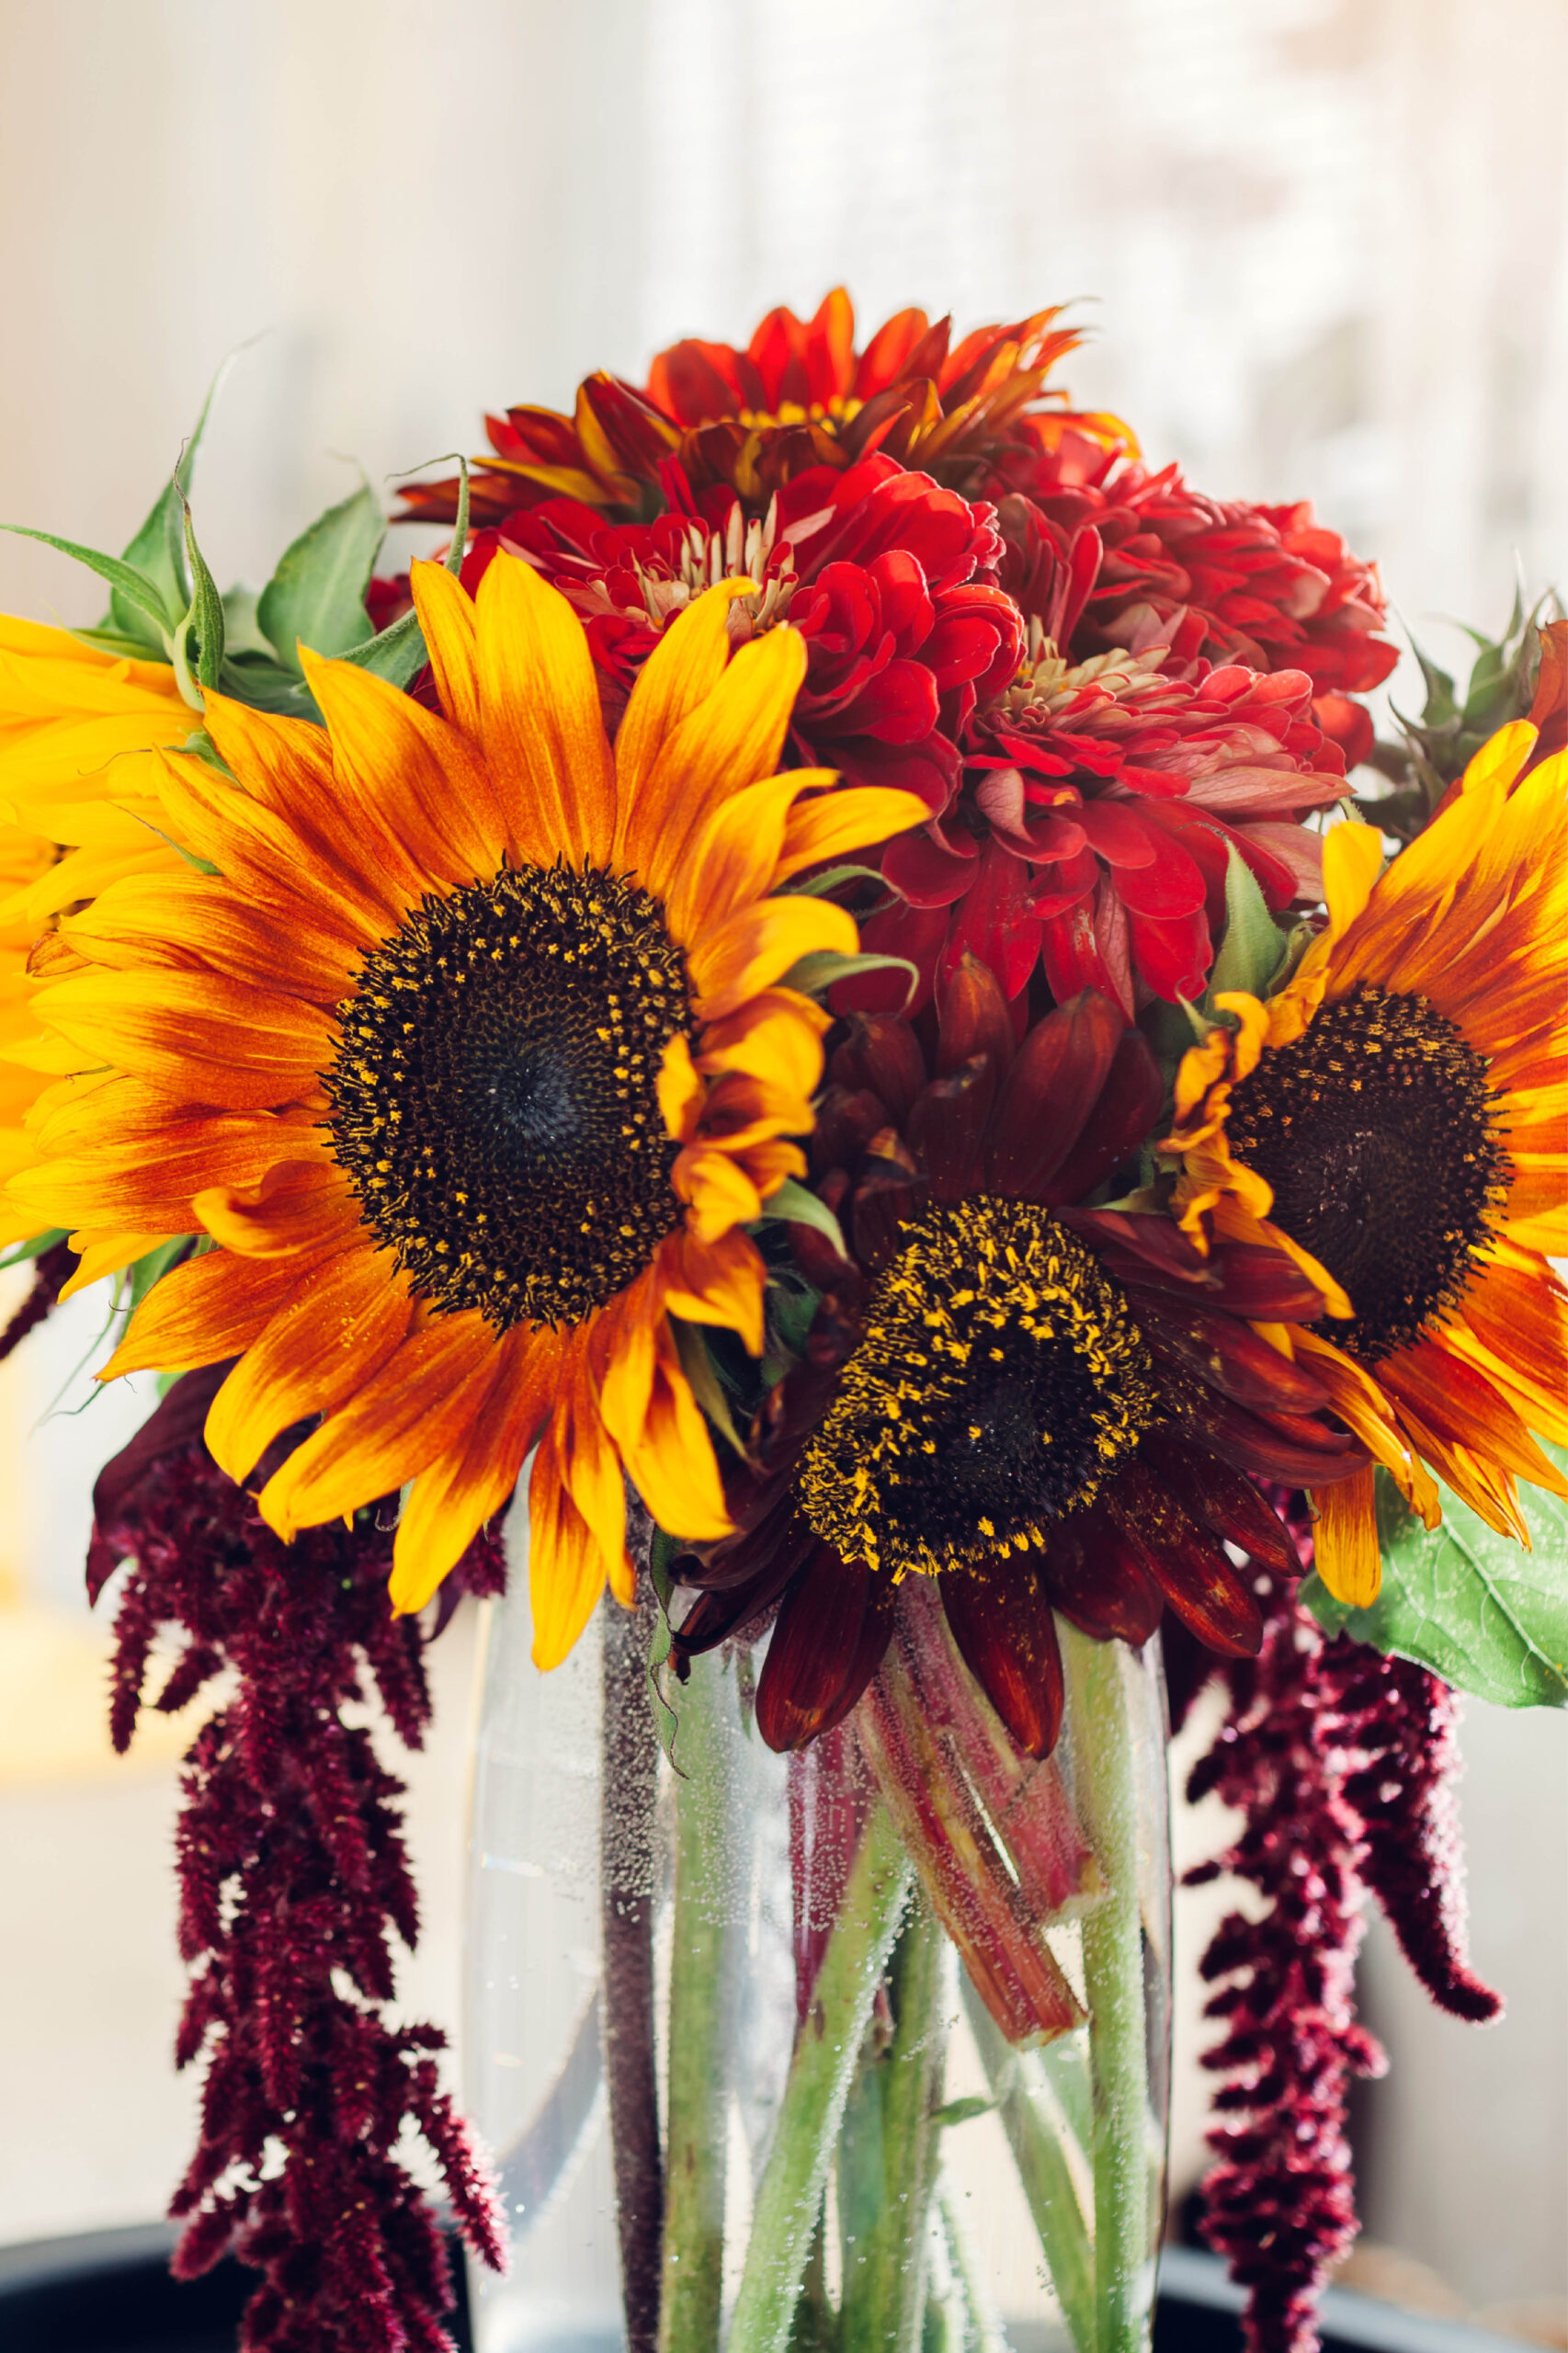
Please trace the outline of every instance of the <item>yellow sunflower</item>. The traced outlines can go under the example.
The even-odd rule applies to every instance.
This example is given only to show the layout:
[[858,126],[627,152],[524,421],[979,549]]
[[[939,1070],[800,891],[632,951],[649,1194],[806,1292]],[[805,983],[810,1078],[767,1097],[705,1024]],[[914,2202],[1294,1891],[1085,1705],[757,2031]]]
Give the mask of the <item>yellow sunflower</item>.
[[497,558],[472,600],[439,565],[415,565],[413,585],[444,717],[347,663],[303,657],[325,730],[209,696],[207,726],[234,781],[188,762],[166,764],[166,828],[219,871],[117,882],[61,930],[80,969],[40,993],[39,1014],[82,1067],[39,1106],[40,1166],[15,1181],[22,1199],[107,1264],[187,1231],[218,1245],[167,1274],[145,1300],[103,1375],[238,1359],[212,1404],[206,1436],[219,1464],[241,1481],[291,1425],[323,1418],[261,1488],[260,1509],[285,1538],[413,1483],[397,1531],[392,1595],[417,1608],[511,1488],[535,1438],[531,1549],[539,1659],[551,1665],[568,1651],[608,1578],[626,1599],[625,1478],[670,1531],[699,1540],[728,1532],[716,1460],[681,1363],[677,1321],[727,1326],[756,1354],[763,1345],[764,1262],[744,1227],[801,1160],[827,1017],[781,979],[804,953],[855,949],[853,919],[816,896],[770,894],[799,870],[916,823],[919,801],[883,788],[829,791],[831,772],[774,773],[807,657],[800,634],[781,626],[730,656],[725,584],[693,604],[650,657],[610,748],[585,632],[564,600],[519,561]]
[[[1568,1301],[1545,1257],[1568,1251],[1568,761],[1561,751],[1528,768],[1538,732],[1522,721],[1502,730],[1477,754],[1434,823],[1385,870],[1376,828],[1346,824],[1325,840],[1327,925],[1284,990],[1267,1004],[1238,991],[1217,999],[1239,1027],[1216,1029],[1183,1060],[1168,1149],[1182,1155],[1177,1198],[1185,1228],[1202,1247],[1207,1219],[1228,1240],[1280,1242],[1315,1280],[1335,1329],[1278,1326],[1268,1335],[1290,1353],[1307,1354],[1346,1419],[1433,1526],[1438,1503],[1427,1465],[1494,1527],[1528,1543],[1514,1482],[1520,1477],[1563,1495],[1568,1484],[1531,1434],[1567,1444]],[[1317,1563],[1340,1599],[1360,1605],[1375,1597],[1381,1575],[1370,1470],[1318,1498]]]
[[[22,1123],[49,1074],[64,1068],[58,1040],[45,1041],[34,1017],[28,961],[57,911],[92,896],[109,881],[131,872],[179,870],[180,859],[165,839],[157,747],[178,745],[199,722],[182,699],[169,665],[108,656],[58,630],[0,615],[0,1187],[34,1156]],[[34,1229],[38,1220],[27,1213],[5,1225],[7,1240]]]

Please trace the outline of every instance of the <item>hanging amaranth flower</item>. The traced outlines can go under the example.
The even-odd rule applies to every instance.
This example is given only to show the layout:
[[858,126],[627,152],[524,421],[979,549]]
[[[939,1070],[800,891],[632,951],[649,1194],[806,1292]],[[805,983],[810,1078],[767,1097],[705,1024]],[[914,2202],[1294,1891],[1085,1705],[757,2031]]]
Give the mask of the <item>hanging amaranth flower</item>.
[[[386,1589],[392,1541],[374,1513],[281,1544],[247,1494],[216,1466],[199,1435],[222,1368],[183,1379],[98,1483],[88,1584],[94,1598],[125,1563],[117,1614],[111,1728],[117,1749],[131,1744],[155,1635],[177,1628],[185,1642],[153,1705],[174,1712],[226,1673],[234,1685],[187,1753],[179,1827],[180,1950],[191,1976],[176,2046],[178,2065],[206,2060],[200,2142],[170,2210],[187,2223],[175,2260],[176,2277],[194,2278],[231,2251],[264,2275],[248,2305],[240,2339],[247,2353],[437,2353],[450,2342],[440,2323],[453,2298],[439,2232],[406,2165],[402,2135],[411,2126],[431,2152],[468,2244],[498,2267],[503,2245],[486,2171],[436,2073],[445,2035],[428,2026],[392,2027],[382,2013],[393,1996],[392,1937],[412,1947],[418,1921],[397,1805],[403,1786],[379,1764],[369,1732],[344,1716],[372,1691],[405,1745],[419,1747],[431,1709],[416,1621],[393,1616]],[[497,1591],[505,1579],[498,1546],[480,1537],[453,1574],[470,1591]]]

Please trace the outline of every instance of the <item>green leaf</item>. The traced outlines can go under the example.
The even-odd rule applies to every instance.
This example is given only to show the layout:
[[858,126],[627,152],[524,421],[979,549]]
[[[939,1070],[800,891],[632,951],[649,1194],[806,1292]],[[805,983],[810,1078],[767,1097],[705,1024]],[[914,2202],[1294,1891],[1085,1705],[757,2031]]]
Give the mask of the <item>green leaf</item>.
[[699,1406],[739,1457],[746,1456],[745,1441],[734,1426],[728,1398],[715,1368],[700,1326],[671,1317],[670,1322],[676,1341],[678,1361]]
[[151,640],[129,635],[113,628],[72,628],[67,625],[66,633],[79,642],[119,659],[167,662],[167,651],[161,640],[154,648]]
[[1213,964],[1204,1007],[1211,1011],[1217,995],[1221,990],[1243,991],[1261,999],[1286,950],[1286,938],[1274,921],[1256,880],[1233,843],[1227,843],[1226,921],[1223,938]]
[[318,518],[288,548],[256,605],[256,622],[285,667],[301,676],[298,645],[301,641],[314,653],[326,657],[340,656],[363,644],[371,633],[363,601],[386,527],[380,504],[367,483]]
[[233,657],[243,654],[274,661],[272,650],[261,631],[256,617],[258,597],[256,591],[236,585],[223,595],[223,603],[226,655]]
[[762,1222],[774,1221],[804,1224],[824,1233],[842,1258],[849,1258],[841,1227],[835,1214],[819,1197],[794,1178],[787,1178],[767,1198]]
[[795,877],[778,886],[777,895],[801,895],[822,896],[852,881],[866,880],[885,887],[884,877],[877,870],[862,865],[850,863],[833,867],[812,875]]
[[79,562],[119,590],[132,606],[157,623],[163,643],[166,645],[176,625],[176,616],[170,612],[157,585],[137,568],[124,561],[38,529],[9,524],[0,524],[0,529],[36,540]]
[[832,950],[818,950],[805,954],[784,974],[780,985],[809,995],[823,994],[841,981],[881,970],[896,969],[908,974],[905,1006],[913,999],[920,980],[916,966],[907,960],[891,955],[865,953],[846,954]]
[[[183,506],[213,404],[238,353],[230,353],[216,371],[192,433],[181,451],[177,464],[140,529],[123,553],[125,560],[155,585],[172,616],[183,615],[190,605],[192,590],[185,556]],[[111,597],[109,621],[113,627],[163,653],[163,641],[148,638],[135,607],[116,592]]]
[[[1343,1631],[1377,1650],[1415,1659],[1459,1688],[1503,1706],[1568,1706],[1568,1503],[1537,1487],[1521,1486],[1521,1499],[1534,1544],[1531,1552],[1495,1531],[1441,1484],[1443,1524],[1428,1532],[1380,1469],[1377,1509],[1384,1579],[1376,1602],[1362,1610],[1337,1602],[1314,1574],[1301,1589],[1302,1601],[1327,1632]],[[1560,1468],[1568,1469],[1568,1452],[1548,1444],[1544,1449]]]
[[426,664],[427,654],[417,615],[412,608],[367,642],[347,649],[342,657],[400,688],[406,688]]

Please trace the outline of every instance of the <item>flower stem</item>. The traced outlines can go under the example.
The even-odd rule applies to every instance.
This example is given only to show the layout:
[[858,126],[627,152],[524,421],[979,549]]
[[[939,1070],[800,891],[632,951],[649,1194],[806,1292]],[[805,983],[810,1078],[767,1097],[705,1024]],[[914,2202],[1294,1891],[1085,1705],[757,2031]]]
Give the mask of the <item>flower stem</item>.
[[745,2266],[732,2322],[730,2343],[741,2353],[783,2353],[822,2205],[833,2144],[839,2128],[872,2000],[895,1938],[910,1885],[911,1869],[886,1810],[879,1803],[868,1819],[839,1913],[821,1963],[809,2012],[800,2031],[767,2164],[757,2190]]
[[1080,1817],[1094,1847],[1106,1884],[1105,1896],[1083,1919],[1083,1946],[1092,2077],[1096,2353],[1136,2353],[1144,2338],[1153,2284],[1154,2227],[1151,2211],[1143,1939],[1138,1874],[1135,1737],[1120,1644],[1096,1641],[1059,1619],[1074,1761],[1074,1793]]
[[601,1918],[604,1961],[603,2029],[628,2353],[654,2353],[657,2338],[664,2194],[658,2123],[654,2033],[653,1836],[658,1752],[646,1687],[647,1613],[631,1611],[607,1597],[603,1618],[603,1771],[601,1786]]
[[961,1985],[968,2019],[1014,2159],[1055,2292],[1078,2353],[1096,2353],[1095,2251],[1079,2198],[1067,2149],[1070,2128],[1064,2109],[1050,2099],[1041,2054],[1018,2052],[1011,2047],[966,1973]]
[[944,2055],[939,2001],[945,1942],[935,1918],[924,1906],[912,1911],[894,1949],[889,1969],[889,1992],[895,2027],[884,2050],[867,2048],[848,2097],[839,2144],[837,2178],[843,2281],[840,2342],[844,2353],[912,2353],[919,2341],[926,2293],[927,2222],[940,2132],[934,2121]]
[[723,1666],[718,1656],[695,1660],[680,1711],[676,1755],[674,1928],[669,2003],[668,2120],[662,2291],[658,2336],[659,2353],[715,2353],[719,2339],[722,2280],[728,2113],[727,2000],[724,1916],[733,1830],[732,1776],[723,1721]]

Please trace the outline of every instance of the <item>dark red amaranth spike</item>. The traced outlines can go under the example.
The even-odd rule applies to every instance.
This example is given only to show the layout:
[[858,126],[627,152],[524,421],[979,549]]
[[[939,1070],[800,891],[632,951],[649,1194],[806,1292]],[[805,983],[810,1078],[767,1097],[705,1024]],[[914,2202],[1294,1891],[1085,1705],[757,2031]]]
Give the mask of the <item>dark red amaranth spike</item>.
[[[175,1710],[223,1669],[234,1688],[187,1752],[176,1847],[181,1894],[179,1945],[191,1977],[176,2050],[180,2066],[206,2054],[200,2142],[170,2210],[187,2223],[174,2262],[177,2277],[193,2278],[231,2251],[262,2275],[241,2327],[245,2353],[442,2353],[452,2289],[439,2228],[401,2154],[407,2125],[426,2143],[470,2246],[499,2268],[503,2238],[487,2173],[437,2076],[438,2029],[392,2027],[381,2013],[394,1993],[392,1938],[412,1946],[419,1925],[398,1807],[403,1786],[380,1766],[369,1730],[344,1718],[374,1691],[405,1745],[419,1746],[431,1711],[418,1622],[392,1617],[387,1592],[393,1536],[379,1511],[282,1543],[260,1519],[253,1496],[222,1475],[200,1442],[200,1426],[223,1368],[182,1380],[97,1484],[91,1572],[95,1593],[124,1564],[116,1631],[112,1724],[117,1747],[130,1743],[153,1639],[165,1625],[182,1630],[186,1644],[154,1705]],[[500,1546],[482,1535],[447,1582],[443,1609],[464,1589],[496,1591],[505,1578]]]
[[0,1362],[8,1358],[26,1336],[47,1318],[58,1302],[62,1290],[74,1273],[79,1259],[63,1237],[40,1255],[35,1261],[31,1288],[0,1333]]
[[1315,2311],[1327,2271],[1357,2234],[1345,2105],[1350,2078],[1382,2072],[1382,2054],[1354,2017],[1353,1962],[1363,1934],[1360,1868],[1365,1850],[1361,1819],[1344,1796],[1345,1761],[1335,1678],[1319,1679],[1323,1641],[1285,1586],[1274,1587],[1259,1658],[1225,1664],[1232,1702],[1225,1728],[1187,1784],[1193,1800],[1214,1790],[1245,1816],[1242,1836],[1219,1860],[1188,1875],[1196,1882],[1227,1870],[1255,1886],[1267,1907],[1256,1921],[1233,1912],[1222,1919],[1201,1965],[1205,1979],[1218,1984],[1205,2013],[1224,2021],[1223,2037],[1203,2063],[1229,2079],[1214,2097],[1220,2118],[1208,2136],[1219,2160],[1205,2181],[1203,2234],[1250,2292],[1244,2326],[1249,2353],[1312,2353],[1317,2343]]
[[1340,1704],[1367,1760],[1346,1779],[1346,1796],[1362,1818],[1366,1847],[1360,1874],[1376,1895],[1413,1970],[1437,2006],[1467,2022],[1488,2025],[1502,2017],[1504,2000],[1474,1973],[1468,1961],[1462,1854],[1454,1790],[1459,1770],[1457,1696],[1441,1679],[1414,1662],[1377,1654],[1342,1635],[1325,1648],[1320,1672],[1339,1679]]

